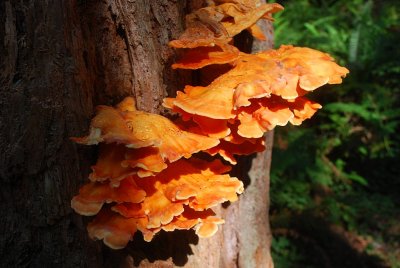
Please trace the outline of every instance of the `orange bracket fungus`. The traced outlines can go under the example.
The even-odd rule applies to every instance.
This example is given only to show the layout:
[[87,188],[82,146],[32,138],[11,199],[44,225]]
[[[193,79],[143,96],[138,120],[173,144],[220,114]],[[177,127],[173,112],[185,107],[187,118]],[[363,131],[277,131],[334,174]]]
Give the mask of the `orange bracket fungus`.
[[243,191],[243,183],[237,178],[229,176],[230,167],[219,160],[207,161],[192,157],[195,153],[204,152],[212,156],[218,155],[232,166],[237,163],[236,156],[247,155],[265,150],[263,133],[287,124],[299,125],[305,120],[311,118],[321,105],[305,98],[306,94],[326,84],[339,84],[349,71],[338,65],[328,54],[304,47],[282,46],[278,49],[265,51],[255,54],[245,54],[232,45],[232,38],[243,30],[248,30],[256,38],[264,40],[264,36],[256,24],[259,19],[272,20],[271,14],[284,9],[278,4],[260,4],[254,0],[208,0],[209,5],[186,16],[186,30],[179,38],[168,43],[171,47],[183,49],[182,57],[172,68],[197,69],[210,65],[229,64],[229,69],[206,86],[185,86],[183,92],[178,91],[176,97],[164,99],[163,105],[181,116],[175,122],[163,116],[136,110],[134,98],[128,97],[114,107],[98,106],[96,115],[92,120],[89,133],[86,137],[72,138],[75,142],[88,145],[99,144],[99,157],[89,176],[90,182],[83,186],[71,202],[72,208],[81,215],[95,216],[87,227],[90,238],[103,240],[106,245],[114,249],[124,248],[138,230],[142,233],[145,241],[150,241],[160,230],[173,231],[177,229],[194,229],[199,237],[208,237],[213,235],[224,221],[216,216],[212,208],[226,201],[234,202]]
[[169,45],[175,48],[179,48],[186,49],[180,61],[172,65],[172,68],[193,69],[198,69],[213,64],[220,64],[231,63],[238,59],[240,52],[237,48],[230,44],[233,37],[247,28],[254,37],[264,40],[265,36],[255,23],[262,18],[272,20],[270,14],[274,13],[283,9],[278,3],[256,5],[257,1],[216,1],[211,6],[200,9],[186,16],[186,29],[179,39],[171,41]]

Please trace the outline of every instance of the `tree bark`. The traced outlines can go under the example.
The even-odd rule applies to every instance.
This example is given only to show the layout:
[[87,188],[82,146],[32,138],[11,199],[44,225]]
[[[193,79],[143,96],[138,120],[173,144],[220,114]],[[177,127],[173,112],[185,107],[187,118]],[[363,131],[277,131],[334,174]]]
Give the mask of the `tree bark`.
[[[156,113],[165,113],[161,106],[162,99],[191,82],[190,72],[173,70],[169,67],[175,60],[175,51],[167,46],[168,41],[178,37],[183,30],[184,16],[190,9],[186,1],[168,0],[149,1],[95,0],[9,1],[0,2],[0,123],[0,267],[236,267],[273,267],[269,253],[270,237],[268,218],[269,165],[271,157],[272,134],[267,135],[267,151],[254,157],[243,159],[236,169],[238,176],[245,179],[247,187],[239,202],[217,209],[227,222],[215,236],[208,239],[198,239],[191,230],[160,234],[150,243],[144,242],[138,234],[125,250],[114,251],[88,238],[86,231],[87,220],[73,212],[70,207],[70,201],[87,178],[91,165],[95,162],[96,148],[77,145],[68,139],[72,136],[81,136],[86,133],[96,105],[101,104],[113,105],[128,95],[136,97],[138,109]],[[272,44],[264,43],[262,48],[269,48]]]

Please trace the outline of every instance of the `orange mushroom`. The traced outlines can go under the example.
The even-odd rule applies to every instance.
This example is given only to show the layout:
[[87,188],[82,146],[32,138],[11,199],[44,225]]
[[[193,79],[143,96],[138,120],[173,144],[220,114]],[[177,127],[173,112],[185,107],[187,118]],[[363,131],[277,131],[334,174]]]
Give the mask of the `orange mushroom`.
[[102,182],[108,180],[114,185],[118,187],[119,181],[130,175],[134,174],[138,171],[128,166],[122,166],[121,164],[125,159],[126,147],[122,145],[110,144],[101,144],[99,151],[99,156],[96,164],[92,166],[92,172],[89,176],[89,179],[93,182],[97,181]]
[[[218,5],[214,5],[196,10],[196,11],[186,16],[186,22],[187,28],[182,36],[188,38],[187,30],[189,31],[200,27],[199,22],[203,25],[205,25],[214,32],[214,37],[220,37],[220,39],[233,37],[242,31],[252,26],[261,18],[270,19],[270,14],[275,13],[283,9],[283,7],[277,3],[265,4],[261,4],[257,1],[231,1],[227,2],[219,2]],[[193,36],[192,39],[197,40],[203,40],[197,36]]]
[[[148,242],[152,240],[155,234],[161,230],[167,231],[182,230],[188,230],[194,228],[196,229],[196,233],[201,237],[209,237],[215,234],[218,229],[218,225],[223,224],[225,221],[215,216],[215,213],[210,209],[202,211],[196,211],[184,205],[184,211],[179,215],[175,217],[167,224],[162,225],[157,228],[147,228],[147,219],[142,219],[141,214],[132,214],[131,212],[123,211],[127,208],[122,205],[118,205],[114,207],[113,206],[113,210],[125,216],[126,218],[135,218],[139,220],[140,224],[137,224],[138,229],[144,234],[144,240]],[[134,208],[138,204],[128,204],[130,209]],[[131,216],[127,217],[125,215]]]
[[106,202],[115,202],[111,209],[103,208],[94,220],[88,226],[89,236],[96,239],[103,239],[105,244],[115,249],[124,247],[138,229],[142,232],[146,241],[150,241],[156,233],[161,230],[172,231],[176,229],[186,229],[195,228],[197,234],[201,237],[208,237],[213,235],[224,221],[214,216],[215,214],[209,208],[226,201],[236,201],[238,193],[243,192],[243,184],[238,180],[227,175],[219,175],[229,171],[229,167],[224,165],[218,160],[211,162],[197,159],[181,160],[170,164],[169,168],[152,177],[142,179],[138,177],[132,176],[122,180],[120,186],[115,188],[103,183],[91,183],[82,188],[79,195],[73,199],[73,207],[79,214],[94,215],[99,209],[89,214],[80,207],[88,208],[93,203],[101,203],[100,207]]
[[216,233],[218,229],[218,225],[223,224],[224,220],[214,216],[216,214],[212,210],[196,211],[186,207],[184,212],[180,215],[172,220],[169,224],[162,226],[162,229],[166,231],[183,230],[188,229],[195,228],[196,232],[198,236],[203,238],[210,237]]
[[210,208],[226,201],[233,201],[237,200],[237,195],[243,191],[243,185],[237,178],[233,178],[228,175],[218,175],[227,171],[228,167],[223,165],[218,159],[210,163],[204,160],[194,159],[186,160],[182,159],[169,165],[167,169],[154,176],[142,179],[137,178],[136,181],[138,187],[146,192],[146,196],[139,206],[124,203],[114,206],[112,210],[120,212],[125,217],[141,215],[147,215],[148,221],[147,228],[157,228],[172,221],[174,217],[183,213],[185,205],[200,211]]
[[124,248],[133,237],[138,229],[143,232],[146,237],[151,237],[154,235],[152,231],[144,227],[146,224],[146,218],[126,218],[117,213],[113,212],[108,209],[103,209],[95,218],[93,221],[89,223],[87,227],[89,235],[92,239],[98,239],[102,240],[107,246],[113,249],[120,249]]
[[[159,149],[160,154],[163,158],[173,162],[183,157],[189,158],[194,153],[213,147],[220,142],[216,139],[192,133],[180,129],[168,119],[162,116],[138,111],[134,111],[130,112],[125,112],[123,116],[135,137],[136,136],[142,140],[152,141],[153,145]],[[126,147],[130,147],[129,143]]]
[[253,37],[261,41],[266,41],[267,39],[260,27],[256,24],[254,24],[247,29]]
[[[184,200],[189,200],[189,207],[190,207],[196,210],[204,210],[215,206],[226,201],[230,201],[232,202],[237,200],[237,194],[242,193],[244,189],[241,181],[234,177],[230,177],[229,175],[220,175],[211,169],[205,166],[198,172],[198,165],[207,165],[207,162],[196,159],[189,161],[178,163],[182,173],[178,177],[174,174],[174,179],[168,182],[165,189],[165,193],[168,198],[173,201]],[[210,164],[216,166],[217,170],[220,170],[224,168],[221,162],[217,160]]]
[[289,121],[294,115],[285,103],[276,102],[270,99],[267,99],[263,102],[258,102],[250,107],[252,109],[241,109],[238,118],[240,122],[238,129],[238,134],[243,137],[250,138],[259,138],[263,136],[264,132],[271,130],[278,125],[282,126],[286,125]]
[[259,28],[254,24],[261,18],[271,18],[266,14],[274,13],[283,9],[278,3],[257,5],[248,1],[244,2],[237,1],[236,3],[223,3],[220,5],[202,8],[186,16],[186,20],[187,30],[176,40],[171,41],[169,45],[176,48],[181,48],[192,49],[185,52],[181,60],[174,64],[172,68],[196,69],[213,64],[223,64],[232,62],[238,58],[239,54],[239,50],[230,44],[231,38],[247,28],[255,36],[260,39],[264,40],[265,38]]
[[[277,50],[270,50],[259,54],[262,58],[275,62],[278,73],[288,81],[286,86],[283,90],[278,88],[273,94],[280,96],[285,99],[293,99],[326,84],[340,84],[349,71],[345,68],[340,66],[334,62],[333,58],[327,54],[313,49],[302,47],[282,46]],[[289,81],[297,81],[296,84]],[[288,77],[292,80],[287,80]]]
[[181,129],[185,129],[192,133],[209,136],[217,139],[221,139],[225,137],[231,133],[231,131],[227,124],[227,120],[215,119],[198,115],[194,115],[186,112],[178,107],[173,105],[173,98],[164,98],[163,106],[170,109],[174,112],[179,113],[181,117],[181,120],[174,121]]
[[85,144],[97,144],[98,142],[113,143],[121,143],[130,148],[141,148],[151,146],[158,148],[162,158],[171,162],[175,161],[182,157],[190,157],[193,153],[213,147],[219,143],[217,139],[187,132],[180,129],[172,122],[168,119],[160,115],[138,111],[128,104],[134,103],[133,99],[128,97],[116,109],[106,106],[99,106],[99,112],[92,121],[90,134],[82,138],[74,138],[74,141]]
[[248,106],[251,104],[250,99],[256,98],[269,97],[271,96],[272,90],[269,85],[265,85],[267,84],[262,80],[255,80],[250,82],[246,82],[238,84],[234,92],[234,107],[232,108],[236,109],[239,107]]
[[317,110],[321,108],[321,105],[313,102],[302,97],[299,97],[294,100],[285,100],[279,97],[273,96],[274,97],[261,99],[252,102],[252,105],[248,107],[244,107],[239,110],[238,119],[240,121],[237,133],[241,136],[247,138],[259,138],[263,136],[264,132],[271,130],[277,125],[284,126],[289,122],[295,125],[300,125],[305,120],[311,118]]
[[[237,117],[240,112],[235,111],[242,107],[251,105],[251,99],[264,99],[274,95],[279,96],[284,99],[292,100],[326,83],[339,83],[344,76],[348,73],[347,69],[336,64],[329,55],[312,49],[283,46],[276,51],[272,50],[253,55],[242,54],[236,62],[235,67],[215,80],[206,87],[197,87],[185,86],[184,93],[178,92],[176,98],[167,98],[168,106],[178,108],[189,114],[198,115],[215,119],[232,119]],[[270,109],[258,112],[259,116],[264,117],[269,113]],[[282,116],[290,120],[289,112],[287,108]],[[248,116],[241,115],[243,121],[248,121]],[[252,128],[256,125],[247,124]],[[285,120],[276,123],[283,124]]]
[[196,86],[198,87],[186,86],[184,90],[186,92],[184,93],[178,91],[176,98],[167,98],[167,100],[177,107],[190,114],[198,115],[215,119],[226,119],[235,118],[235,115],[232,110],[233,94],[233,89],[220,85],[214,87],[213,82],[210,86],[206,87]]
[[134,218],[127,218],[115,212],[113,212],[107,209],[102,210],[88,226],[89,236],[93,239],[102,239],[107,246],[114,249],[119,249],[124,248],[133,237],[137,230],[141,231],[144,237],[144,240],[150,242],[153,238],[155,234],[162,230],[168,231],[181,230],[196,229],[196,234],[200,237],[209,237],[215,234],[218,229],[218,225],[223,224],[224,220],[214,216],[215,215],[212,210],[200,211],[195,211],[186,207],[183,213],[176,217],[170,222],[157,228],[147,228],[147,219],[142,217]]
[[97,181],[102,182],[108,180],[112,186],[118,186],[120,181],[129,175],[136,174],[140,177],[144,177],[151,176],[167,167],[159,152],[158,148],[154,147],[146,147],[138,149],[131,149],[122,145],[114,144],[100,144],[99,155],[96,165],[92,166],[92,172],[89,176],[89,179],[94,182]]
[[305,98],[299,97],[294,100],[294,101],[289,103],[289,106],[292,111],[294,115],[294,117],[290,119],[291,124],[296,125],[300,125],[303,121],[312,117],[318,109],[321,109],[322,107],[320,104],[313,102]]
[[272,62],[265,62],[269,64],[262,64],[266,61],[256,55],[251,55],[243,54],[237,62],[234,68],[217,78],[209,85],[205,87],[196,86],[198,87],[186,86],[183,93],[178,91],[176,98],[166,98],[167,106],[172,108],[176,107],[181,110],[189,114],[198,115],[214,119],[231,119],[236,117],[235,110],[239,107],[249,105],[249,100],[253,98],[259,98],[271,95],[275,87],[282,87],[286,84],[280,77],[272,81],[268,82],[266,75],[269,69],[268,67],[275,68]]
[[134,135],[119,111],[113,108],[108,106],[101,105],[96,107],[97,111],[96,116],[92,119],[90,128],[90,132],[88,136],[77,138],[78,137],[70,138],[75,142],[87,145],[97,144],[101,142],[110,143],[118,143],[130,145],[132,147],[137,148],[149,146],[154,145],[155,141],[148,139],[143,139]]
[[158,148],[154,147],[146,147],[138,149],[129,149],[127,148],[124,155],[125,159],[121,163],[121,167],[129,167],[134,168],[137,170],[136,174],[140,177],[146,177],[150,175],[154,175],[156,173],[160,172],[166,168],[167,168],[167,164],[164,161],[162,157]]
[[104,183],[92,182],[85,185],[81,188],[78,195],[74,197],[71,202],[71,207],[78,213],[82,215],[88,216],[92,216],[97,214],[105,203],[117,202],[118,203],[126,202],[131,203],[138,203],[142,202],[145,198],[146,192],[139,188],[131,177],[128,177],[121,181],[121,184],[117,187],[111,187],[108,183]]
[[197,69],[202,68],[208,65],[215,64],[224,64],[232,62],[239,57],[239,50],[235,47],[231,45],[227,44],[220,44],[213,46],[205,46],[199,47],[185,51],[180,60],[173,64],[172,67],[174,69]]
[[270,18],[270,16],[265,16],[265,15],[277,12],[283,10],[282,6],[276,3],[255,5],[257,4],[247,2],[248,6],[242,4],[234,3],[227,3],[219,5],[215,7],[216,11],[225,15],[221,21],[228,34],[228,36],[232,37],[236,35],[245,29],[249,28],[256,23],[259,19],[264,18]]
[[231,44],[231,38],[247,28],[255,38],[266,39],[255,23],[260,19],[272,20],[271,14],[283,8],[278,4],[260,4],[258,0],[209,0],[210,6],[196,11],[186,17],[187,30],[177,39],[170,42],[169,46],[185,49],[182,59],[174,64],[172,68],[197,69],[216,64],[225,71],[217,78],[205,86],[187,86],[173,98],[165,98],[163,105],[182,116],[178,123],[159,115],[138,111],[133,98],[127,97],[115,107],[99,106],[91,123],[89,136],[71,139],[77,142],[88,145],[102,143],[99,158],[89,178],[92,182],[83,186],[71,202],[72,209],[83,215],[98,215],[87,227],[91,239],[102,239],[110,248],[119,249],[125,247],[137,230],[143,233],[144,241],[151,241],[155,234],[162,230],[169,231],[194,228],[198,237],[208,237],[213,235],[224,221],[216,216],[211,208],[226,201],[236,201],[244,189],[242,181],[225,174],[232,168],[217,160],[210,162],[190,157],[195,153],[202,151],[213,155],[218,154],[232,164],[236,164],[235,155],[246,155],[264,150],[263,134],[278,125],[285,125],[289,122],[296,125],[311,117],[321,106],[301,96],[323,85],[340,83],[349,70],[336,64],[328,54],[307,48],[286,46],[252,55],[242,53]]
[[223,140],[220,144],[215,147],[208,149],[206,152],[213,156],[219,154],[224,160],[228,161],[231,165],[236,165],[237,163],[235,155],[249,155],[254,153],[261,152],[265,150],[265,141],[261,138],[259,139],[254,139],[255,142],[251,141],[245,140],[241,143],[236,143],[238,144],[233,143]]
[[187,27],[184,33],[177,40],[173,40],[169,42],[169,46],[176,48],[186,48],[209,47],[218,46],[221,44],[227,44],[233,39],[228,37],[225,31],[220,23],[214,22],[210,19],[208,23],[204,23],[196,18],[192,19],[187,17],[186,21]]

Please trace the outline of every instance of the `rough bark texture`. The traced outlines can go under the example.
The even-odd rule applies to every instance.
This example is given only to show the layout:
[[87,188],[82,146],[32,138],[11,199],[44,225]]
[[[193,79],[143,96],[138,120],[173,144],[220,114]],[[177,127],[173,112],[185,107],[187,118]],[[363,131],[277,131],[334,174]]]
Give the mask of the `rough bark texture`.
[[270,236],[268,224],[268,180],[272,135],[267,136],[268,150],[254,158],[245,160],[238,171],[248,178],[246,192],[238,203],[219,209],[227,223],[214,238],[200,240],[191,232],[162,233],[151,243],[144,242],[138,235],[126,250],[114,251],[88,238],[85,227],[87,220],[71,211],[70,204],[71,198],[85,181],[96,156],[96,148],[74,145],[68,137],[86,134],[96,104],[115,104],[127,95],[135,95],[139,109],[158,113],[163,112],[160,105],[163,98],[191,82],[189,73],[172,71],[170,65],[175,59],[175,52],[167,46],[167,42],[182,33],[184,16],[188,8],[185,1],[172,0],[142,1],[102,0],[62,0],[46,1],[0,1],[0,227],[0,267],[7,267],[269,267],[270,259],[269,250]]

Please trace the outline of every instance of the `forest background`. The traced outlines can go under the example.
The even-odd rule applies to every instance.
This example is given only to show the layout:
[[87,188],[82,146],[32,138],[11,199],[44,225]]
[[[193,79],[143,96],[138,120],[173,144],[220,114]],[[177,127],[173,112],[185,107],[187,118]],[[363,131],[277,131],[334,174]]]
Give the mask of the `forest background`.
[[359,0],[295,0],[297,1],[278,1],[286,10],[275,15],[275,46],[290,44],[315,48],[330,54],[342,65],[350,69],[350,73],[342,85],[333,87],[327,86],[312,96],[324,108],[299,128],[289,126],[277,129],[271,171],[271,210],[274,239],[272,247],[275,267],[400,267],[400,134],[400,48],[400,7],[397,1]]

